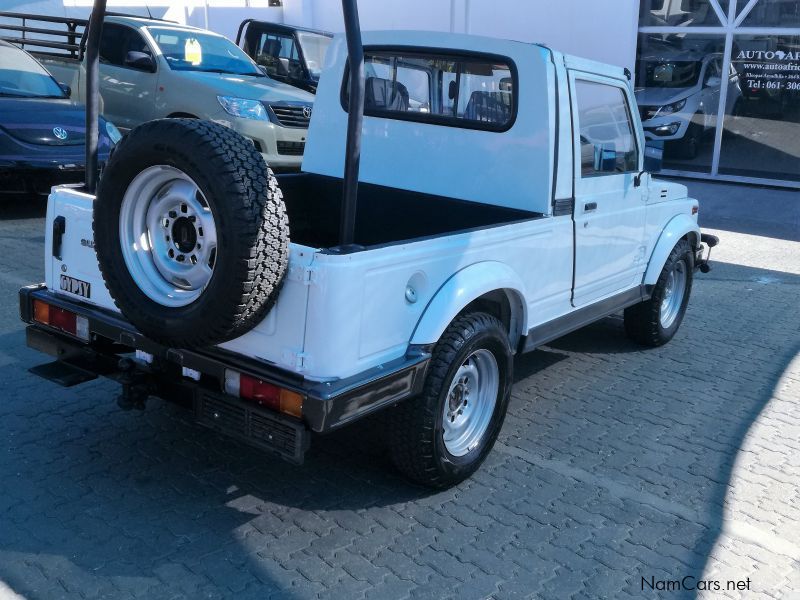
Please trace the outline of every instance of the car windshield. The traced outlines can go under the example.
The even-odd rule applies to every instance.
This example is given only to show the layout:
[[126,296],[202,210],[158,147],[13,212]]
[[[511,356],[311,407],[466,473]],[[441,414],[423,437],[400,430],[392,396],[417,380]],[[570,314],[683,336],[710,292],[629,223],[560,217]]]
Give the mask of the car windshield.
[[324,63],[325,54],[331,42],[331,38],[327,36],[314,33],[298,31],[298,38],[309,72],[314,79],[319,79],[322,67]]
[[687,61],[659,60],[657,61],[646,61],[640,64],[639,82],[646,87],[671,88],[684,88],[696,86],[701,70],[701,61]]
[[167,28],[149,27],[149,31],[165,58],[171,69],[179,71],[193,71],[223,73],[260,77],[265,75],[240,48],[227,39],[220,36],[204,34],[198,31]]
[[20,49],[10,46],[0,46],[0,96],[5,97],[36,98],[66,98],[64,92],[47,71],[34,59]]

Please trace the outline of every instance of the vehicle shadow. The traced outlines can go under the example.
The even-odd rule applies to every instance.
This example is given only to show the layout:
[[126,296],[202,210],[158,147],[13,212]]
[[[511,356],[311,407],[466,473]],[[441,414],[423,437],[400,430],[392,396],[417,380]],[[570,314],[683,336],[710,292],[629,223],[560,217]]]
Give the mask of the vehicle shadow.
[[[709,554],[722,532],[723,510],[737,456],[747,433],[774,396],[774,387],[798,350],[796,292],[800,277],[779,273],[780,284],[757,284],[742,304],[744,284],[770,272],[729,265],[724,278],[699,278],[682,330],[671,344],[654,350],[631,346],[613,316],[519,359],[514,400],[497,448],[474,478],[449,491],[435,492],[405,483],[386,457],[383,419],[369,419],[333,434],[316,438],[303,466],[296,467],[193,425],[187,411],[153,399],[144,413],[121,413],[114,404],[115,385],[100,380],[65,390],[29,375],[26,369],[45,360],[25,347],[22,330],[0,337],[0,348],[14,354],[0,363],[0,380],[5,386],[0,412],[0,579],[20,593],[37,597],[48,581],[60,581],[68,592],[148,590],[147,596],[231,595],[239,597],[307,597],[323,592],[334,598],[336,586],[353,579],[346,567],[356,554],[371,564],[365,586],[376,585],[386,577],[409,579],[424,561],[480,561],[488,545],[499,562],[494,575],[501,591],[519,578],[535,575],[543,596],[560,596],[546,586],[568,584],[587,592],[601,576],[607,597],[642,593],[640,578],[700,577],[709,567]],[[415,585],[449,588],[440,595],[456,595],[453,581],[434,566]]]

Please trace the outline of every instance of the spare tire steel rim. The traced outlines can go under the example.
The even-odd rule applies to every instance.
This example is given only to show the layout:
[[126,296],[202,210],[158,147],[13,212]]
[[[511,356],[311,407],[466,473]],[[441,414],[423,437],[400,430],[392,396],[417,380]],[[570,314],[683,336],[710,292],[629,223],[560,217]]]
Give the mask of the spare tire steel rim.
[[498,395],[500,381],[499,368],[495,357],[490,350],[478,349],[469,355],[456,372],[452,381],[444,403],[443,420],[443,442],[448,452],[455,457],[463,456],[477,447],[485,435],[492,420]]
[[217,246],[217,229],[211,208],[198,186],[187,174],[171,166],[157,165],[145,169],[132,180],[126,191],[122,201],[119,226],[121,248],[126,265],[137,286],[153,301],[167,307],[184,307],[197,300],[208,285],[213,275]]
[[673,325],[679,316],[684,299],[687,282],[687,270],[684,262],[680,260],[667,276],[664,295],[660,307],[660,323],[663,328],[667,329]]

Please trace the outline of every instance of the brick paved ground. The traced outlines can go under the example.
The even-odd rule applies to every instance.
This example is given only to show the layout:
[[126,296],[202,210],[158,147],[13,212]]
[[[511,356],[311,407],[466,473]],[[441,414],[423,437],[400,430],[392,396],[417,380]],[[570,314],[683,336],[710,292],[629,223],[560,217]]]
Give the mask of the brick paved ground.
[[[726,597],[797,597],[800,592],[800,357],[800,253],[797,193],[693,183],[694,193],[706,202],[702,215],[706,225],[723,227],[715,271],[699,279],[679,337],[662,349],[644,350],[625,340],[619,318],[606,319],[521,359],[508,420],[495,450],[477,476],[455,489],[435,494],[406,485],[390,468],[373,427],[367,425],[317,440],[303,468],[290,467],[193,426],[179,408],[153,401],[145,413],[122,413],[115,407],[115,387],[103,380],[65,390],[31,376],[26,370],[43,358],[25,347],[14,294],[21,283],[42,279],[43,205],[9,204],[0,211],[0,597],[61,598],[421,598],[720,597],[715,593],[642,591],[642,579],[750,579],[750,592],[729,592]],[[742,207],[758,207],[758,216],[729,214],[732,198],[750,198]]]

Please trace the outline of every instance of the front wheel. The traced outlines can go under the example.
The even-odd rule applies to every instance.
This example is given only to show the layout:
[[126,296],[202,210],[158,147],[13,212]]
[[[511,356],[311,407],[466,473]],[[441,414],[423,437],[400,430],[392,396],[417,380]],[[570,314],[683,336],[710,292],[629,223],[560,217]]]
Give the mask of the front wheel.
[[633,306],[624,311],[624,323],[627,335],[634,340],[642,344],[655,347],[665,344],[674,337],[684,317],[691,291],[693,281],[694,257],[689,242],[685,239],[678,242],[671,252],[655,286],[650,300]]
[[501,428],[507,410],[512,382],[513,358],[506,329],[498,319],[485,313],[471,313],[459,317],[453,321],[435,347],[422,394],[391,410],[388,425],[390,429],[392,459],[401,472],[413,481],[434,488],[450,487],[467,478],[479,467],[492,448]]

